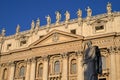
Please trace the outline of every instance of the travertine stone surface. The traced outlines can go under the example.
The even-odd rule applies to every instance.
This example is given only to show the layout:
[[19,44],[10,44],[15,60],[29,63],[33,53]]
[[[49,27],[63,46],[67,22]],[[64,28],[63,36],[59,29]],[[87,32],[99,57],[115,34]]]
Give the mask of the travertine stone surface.
[[[78,18],[74,19],[70,19],[70,12],[66,10],[65,19],[65,20],[61,22],[60,20],[62,16],[59,12],[56,12],[56,21],[55,23],[51,23],[51,19],[52,19],[48,14],[47,19],[47,25],[43,25],[45,26],[40,25],[40,19],[37,19],[37,22],[32,21],[31,25],[31,29],[26,31],[20,32],[19,25],[16,30],[16,34],[9,36],[5,36],[5,29],[3,29],[1,34],[0,37],[0,80],[3,80],[3,76],[6,74],[9,75],[6,80],[22,80],[23,78],[26,80],[79,80],[84,80],[83,75],[82,59],[82,55],[83,43],[89,40],[91,40],[93,44],[99,46],[101,53],[105,58],[104,60],[106,68],[103,70],[103,74],[98,76],[100,80],[101,79],[106,78],[106,80],[120,80],[120,68],[119,70],[120,64],[120,12],[111,12],[112,8],[110,3],[106,4],[107,13],[103,14],[99,14],[95,16],[92,16],[92,8],[89,7],[87,10],[87,17],[83,18],[82,17],[82,11],[79,9],[77,13]],[[72,74],[71,71],[71,62],[72,58],[76,60],[77,68],[77,73]],[[54,69],[55,67],[55,61],[59,61],[61,63],[56,66],[60,66],[60,72],[56,74]],[[43,68],[42,77],[38,76],[39,65],[37,64],[42,63],[43,63]],[[24,77],[19,76],[20,68],[21,65],[25,67],[25,72]],[[4,69],[8,69],[6,73],[4,73]],[[15,62],[16,63],[11,63],[11,62]],[[20,66],[18,65],[17,66],[18,62]],[[73,31],[74,33],[71,32]]]

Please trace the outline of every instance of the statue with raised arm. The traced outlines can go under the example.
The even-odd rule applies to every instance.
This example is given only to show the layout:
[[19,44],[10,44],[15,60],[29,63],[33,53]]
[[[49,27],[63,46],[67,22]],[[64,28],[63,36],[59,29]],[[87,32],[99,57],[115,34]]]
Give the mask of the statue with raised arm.
[[51,23],[51,17],[49,15],[45,17],[47,20],[47,25],[50,25]]
[[92,46],[92,42],[90,41],[89,41],[84,44],[83,55],[83,60],[84,74],[84,80],[98,80],[98,74],[102,74],[102,62],[101,58],[100,49],[99,50],[98,46]]
[[92,15],[92,11],[90,7],[88,5],[87,12],[87,17],[91,17]]
[[108,2],[107,7],[107,13],[110,14],[112,10],[111,5],[112,7],[111,3]]
[[67,11],[66,10],[65,16],[65,20],[68,21],[70,20],[70,13]]
[[79,9],[78,8],[77,14],[78,18],[81,18],[82,16],[82,11]]
[[18,24],[16,28],[16,33],[19,33],[20,31],[20,25]]
[[59,23],[61,19],[61,15],[59,11],[57,11],[55,12],[56,16],[56,23]]

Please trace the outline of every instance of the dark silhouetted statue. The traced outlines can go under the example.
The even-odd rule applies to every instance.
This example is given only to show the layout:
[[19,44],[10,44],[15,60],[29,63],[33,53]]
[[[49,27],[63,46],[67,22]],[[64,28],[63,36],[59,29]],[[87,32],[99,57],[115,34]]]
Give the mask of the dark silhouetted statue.
[[84,80],[98,80],[98,74],[102,74],[102,62],[101,58],[100,49],[99,50],[98,46],[92,46],[92,42],[90,41],[89,41],[84,44],[83,55],[83,60],[84,74]]

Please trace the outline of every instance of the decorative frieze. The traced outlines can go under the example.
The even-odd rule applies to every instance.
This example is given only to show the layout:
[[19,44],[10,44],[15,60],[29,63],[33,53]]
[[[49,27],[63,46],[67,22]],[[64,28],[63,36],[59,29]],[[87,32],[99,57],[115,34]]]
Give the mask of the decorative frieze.
[[120,46],[112,46],[110,47],[109,47],[108,51],[109,49],[109,53],[119,53],[120,49]]

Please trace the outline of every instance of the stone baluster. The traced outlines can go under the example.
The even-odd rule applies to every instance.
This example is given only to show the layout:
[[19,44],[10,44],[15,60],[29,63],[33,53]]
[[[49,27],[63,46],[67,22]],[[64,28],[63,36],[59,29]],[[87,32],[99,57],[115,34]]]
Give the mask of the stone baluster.
[[78,65],[77,71],[78,70],[77,80],[83,80],[84,78],[82,77],[84,77],[82,64],[82,54],[79,50],[77,53],[78,60],[77,58],[78,62],[77,61]]
[[63,56],[63,62],[62,75],[62,80],[68,80],[68,58],[67,53],[64,53]]
[[48,56],[44,56],[43,59],[44,59],[43,68],[43,80],[48,80],[48,60],[49,62]]
[[28,58],[27,63],[27,67],[26,71],[25,80],[30,80],[30,60]]
[[10,69],[9,78],[7,79],[11,80],[14,80],[14,76],[15,68],[15,63],[13,62],[8,63],[10,64]]
[[31,60],[31,67],[30,76],[30,80],[35,80],[35,70],[36,64],[36,60],[37,59],[33,58]]

